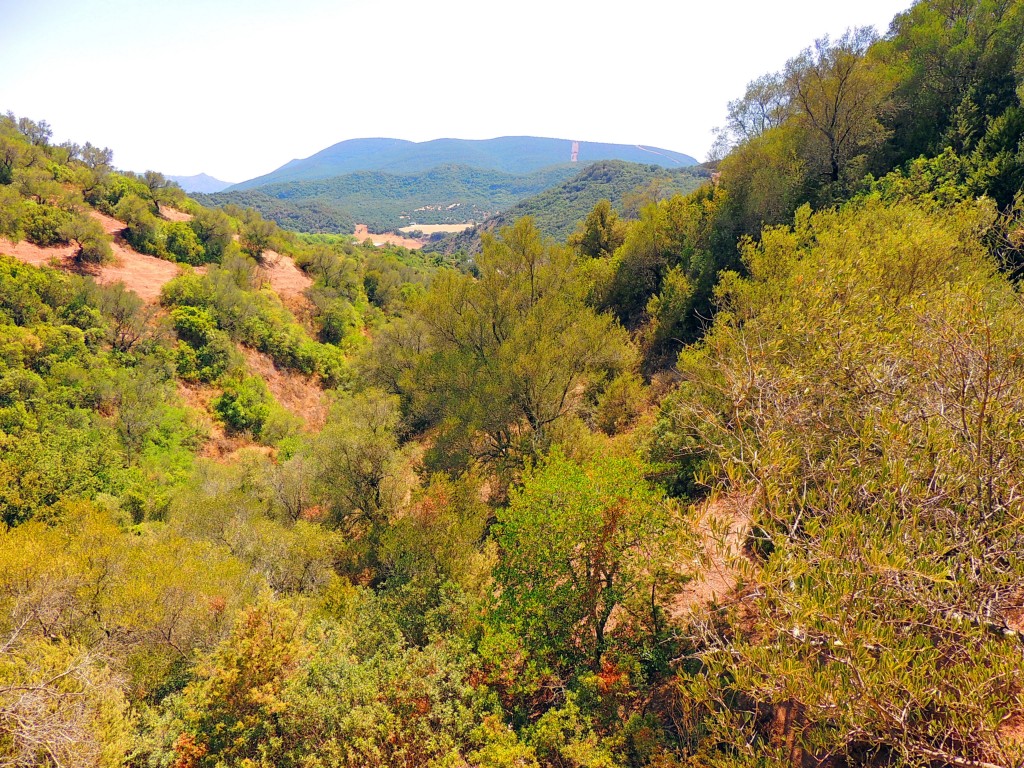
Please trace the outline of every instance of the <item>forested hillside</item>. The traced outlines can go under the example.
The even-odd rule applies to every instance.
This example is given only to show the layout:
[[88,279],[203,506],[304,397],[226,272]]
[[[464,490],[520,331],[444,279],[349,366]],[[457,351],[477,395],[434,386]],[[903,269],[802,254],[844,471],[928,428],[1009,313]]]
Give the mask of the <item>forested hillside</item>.
[[570,164],[562,164],[519,175],[458,165],[439,166],[423,172],[401,175],[375,171],[362,171],[326,179],[275,183],[247,191],[230,190],[198,198],[213,205],[234,204],[251,206],[280,225],[317,233],[352,233],[352,221],[367,225],[372,232],[393,231],[412,224],[442,224],[481,220],[576,175],[578,168]]
[[429,244],[426,250],[445,253],[480,253],[482,231],[493,232],[525,216],[529,216],[544,235],[564,242],[601,200],[607,200],[615,210],[634,218],[647,203],[692,191],[710,178],[710,173],[702,168],[667,169],[662,167],[617,161],[600,161],[588,166],[567,181],[520,201],[507,210],[485,220],[472,229]]
[[[1024,1],[919,0],[881,37],[860,28],[796,53],[781,72],[760,76],[731,104],[713,177],[689,193],[642,196],[630,216],[599,200],[561,243],[525,217],[481,235],[481,253],[461,264],[401,249],[353,245],[347,237],[288,233],[241,207],[204,208],[158,175],[117,173],[106,149],[53,143],[45,122],[0,117],[0,259],[0,765],[197,768],[418,766],[492,768],[848,767],[1011,768],[1024,762],[1024,309],[1020,294],[1024,165]],[[146,257],[172,268],[148,301],[114,279],[116,264]]]

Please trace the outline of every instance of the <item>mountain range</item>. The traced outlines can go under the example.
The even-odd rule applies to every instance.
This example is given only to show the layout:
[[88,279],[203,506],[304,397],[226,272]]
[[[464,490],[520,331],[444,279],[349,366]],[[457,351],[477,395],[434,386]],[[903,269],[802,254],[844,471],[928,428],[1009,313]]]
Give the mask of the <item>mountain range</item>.
[[360,171],[381,171],[394,174],[415,174],[445,165],[461,165],[513,174],[525,174],[555,165],[570,163],[582,165],[596,161],[613,159],[671,167],[684,167],[698,164],[694,158],[685,154],[655,147],[575,141],[563,139],[516,136],[481,140],[443,139],[419,142],[388,138],[366,138],[343,141],[304,159],[292,160],[271,173],[233,185],[229,191],[245,190],[283,182],[324,179]]
[[214,193],[219,192],[233,185],[233,182],[228,182],[217,179],[204,173],[191,176],[167,176],[168,179],[175,182],[187,193]]
[[[251,207],[283,226],[310,232],[352,232],[354,222],[366,224],[372,232],[384,232],[415,224],[432,225],[480,222],[506,211],[526,199],[569,181],[595,162],[612,161],[635,165],[646,184],[655,172],[687,175],[696,162],[691,156],[669,150],[635,145],[608,144],[533,137],[503,137],[489,140],[442,139],[420,143],[396,139],[357,139],[344,141],[304,159],[295,160],[270,173],[211,194],[204,202],[214,205],[233,204]],[[575,217],[561,225],[574,227]],[[622,172],[616,174],[622,186]]]

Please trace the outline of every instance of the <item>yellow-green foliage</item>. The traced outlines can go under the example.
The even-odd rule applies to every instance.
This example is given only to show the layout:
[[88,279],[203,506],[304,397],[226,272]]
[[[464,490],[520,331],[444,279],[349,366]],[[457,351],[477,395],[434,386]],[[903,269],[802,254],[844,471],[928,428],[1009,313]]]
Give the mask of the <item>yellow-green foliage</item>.
[[28,766],[44,764],[81,766],[85,768],[116,768],[122,765],[131,748],[132,718],[116,672],[101,654],[95,654],[74,643],[30,637],[0,646],[0,757],[7,765]]
[[770,230],[744,250],[750,278],[728,277],[719,290],[722,309],[709,336],[679,359],[685,384],[665,407],[661,436],[681,454],[698,450],[709,459],[715,477],[757,500],[751,546],[759,558],[751,597],[731,630],[703,638],[704,673],[686,680],[688,698],[706,708],[707,726],[720,734],[742,732],[743,760],[767,759],[775,746],[750,736],[760,728],[755,713],[784,704],[796,713],[800,746],[810,758],[883,751],[910,764],[961,757],[1010,764],[1021,759],[1020,747],[1000,739],[1000,727],[1024,705],[1015,618],[1024,570],[1020,542],[1021,484],[1024,467],[1024,311],[1013,288],[996,271],[979,240],[993,215],[986,204],[967,204],[941,213],[869,200],[835,212],[799,213],[795,227]]
[[120,672],[128,674],[136,693],[147,694],[164,679],[170,664],[217,637],[232,607],[245,600],[247,591],[238,561],[208,544],[198,544],[159,528],[126,530],[114,522],[110,514],[82,502],[59,506],[51,523],[33,521],[1,532],[0,598],[3,636],[17,642],[33,637],[64,640],[117,660]]
[[528,218],[492,237],[486,237],[479,263],[480,279],[448,270],[439,273],[426,294],[415,301],[403,320],[390,326],[378,339],[370,362],[374,379],[400,393],[410,421],[437,424],[441,430],[431,458],[436,466],[460,467],[472,456],[512,469],[546,446],[552,429],[582,408],[584,391],[599,392],[608,378],[634,365],[635,354],[623,329],[607,314],[598,314],[584,302],[589,290],[570,250],[545,241]]

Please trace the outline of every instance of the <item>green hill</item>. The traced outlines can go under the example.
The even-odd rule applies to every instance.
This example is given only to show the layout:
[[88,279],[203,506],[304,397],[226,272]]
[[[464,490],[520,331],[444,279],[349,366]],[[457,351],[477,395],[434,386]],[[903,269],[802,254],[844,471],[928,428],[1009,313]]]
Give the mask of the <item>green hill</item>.
[[427,246],[429,251],[477,253],[480,248],[480,232],[493,230],[510,224],[524,216],[532,216],[541,233],[560,241],[565,240],[601,199],[609,200],[617,210],[628,210],[645,198],[656,198],[692,191],[708,177],[708,171],[702,167],[667,169],[660,166],[609,160],[594,163],[563,183],[522,200],[507,210],[489,218],[473,229],[436,240]]
[[239,192],[206,194],[193,194],[194,198],[212,206],[231,204],[256,210],[264,217],[287,229],[299,232],[331,234],[348,234],[354,231],[355,220],[349,212],[324,200],[301,200],[295,201],[276,197],[263,190],[248,190]]
[[372,231],[387,231],[415,223],[426,224],[458,223],[483,220],[513,206],[519,201],[560,183],[575,175],[578,167],[563,163],[523,175],[456,165],[439,166],[423,172],[402,175],[377,171],[361,171],[327,179],[287,182],[263,186],[256,190],[231,190],[200,198],[211,204],[250,205],[281,225],[311,232],[352,232],[351,221],[367,224]]

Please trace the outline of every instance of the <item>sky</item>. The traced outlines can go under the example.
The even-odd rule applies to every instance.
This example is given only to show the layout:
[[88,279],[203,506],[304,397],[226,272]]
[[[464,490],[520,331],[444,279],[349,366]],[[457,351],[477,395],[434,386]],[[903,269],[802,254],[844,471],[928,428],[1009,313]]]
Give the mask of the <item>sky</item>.
[[747,81],[775,70],[823,35],[840,36],[848,27],[870,25],[884,33],[894,15],[908,8],[912,0],[613,0],[435,0],[0,0],[0,111],[50,122],[55,139],[111,147],[117,167],[140,172],[151,168],[169,175],[209,174],[224,181],[241,182],[350,138],[391,137],[419,141],[441,138],[481,139],[507,135],[527,135],[662,147],[705,159],[714,138],[711,129],[724,123],[728,102],[742,95]]

